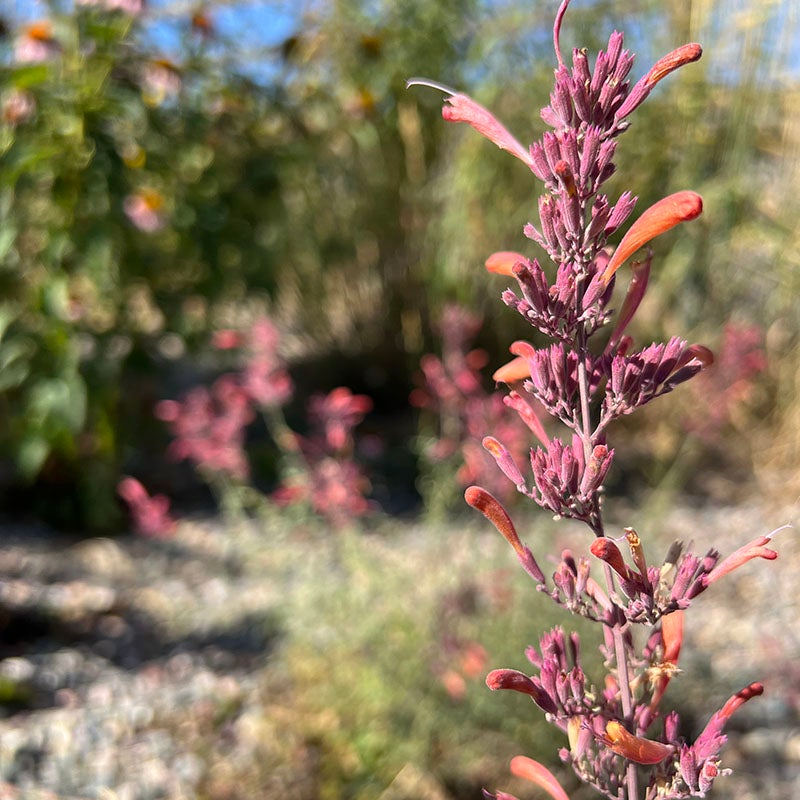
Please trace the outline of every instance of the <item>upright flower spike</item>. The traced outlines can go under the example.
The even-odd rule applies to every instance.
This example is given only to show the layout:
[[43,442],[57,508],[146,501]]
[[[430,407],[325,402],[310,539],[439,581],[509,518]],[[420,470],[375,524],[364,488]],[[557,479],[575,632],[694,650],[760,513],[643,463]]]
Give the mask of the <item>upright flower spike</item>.
[[643,213],[633,224],[621,241],[607,265],[602,277],[606,285],[620,266],[635,252],[657,236],[671,229],[681,222],[689,221],[699,216],[703,209],[702,198],[697,193],[690,191],[681,191],[668,196],[657,202]]
[[[617,30],[593,60],[583,48],[562,53],[559,35],[570,0],[560,0],[553,29],[554,85],[540,118],[551,128],[527,150],[485,109],[466,96],[424,80],[449,94],[444,119],[465,122],[527,165],[544,186],[537,203],[538,217],[522,231],[545,252],[552,264],[509,251],[492,254],[485,264],[489,272],[515,278],[520,288],[504,290],[501,299],[548,341],[517,342],[509,349],[516,358],[493,376],[513,388],[503,402],[518,412],[543,445],[530,450],[533,486],[524,493],[557,516],[584,522],[595,537],[590,552],[605,562],[606,594],[590,576],[590,559],[564,551],[552,578],[552,592],[540,579],[538,587],[564,608],[602,625],[601,655],[615,668],[602,687],[590,686],[577,662],[577,640],[568,643],[562,630],[550,632],[525,652],[539,674],[497,669],[486,678],[491,689],[513,689],[534,698],[549,713],[547,719],[567,734],[569,747],[560,748],[559,757],[602,796],[618,800],[684,800],[704,796],[718,774],[723,723],[744,702],[763,690],[755,683],[733,697],[714,717],[693,746],[684,745],[678,714],[659,708],[683,645],[683,612],[705,587],[752,558],[775,558],[767,536],[756,539],[719,564],[716,549],[699,558],[676,542],[661,568],[648,566],[641,540],[633,527],[624,530],[631,557],[627,564],[617,543],[605,535],[601,487],[614,453],[607,441],[610,423],[677,387],[713,362],[711,351],[678,336],[638,349],[626,330],[642,303],[650,274],[652,253],[636,264],[623,302],[611,307],[618,269],[655,237],[702,213],[701,196],[688,190],[665,197],[639,216],[614,250],[607,243],[633,212],[637,197],[625,190],[614,203],[600,189],[615,172],[616,139],[629,127],[628,117],[663,78],[702,55],[699,44],[683,45],[662,58],[631,88],[633,57]],[[484,490],[471,486],[465,498],[504,534],[530,575],[529,551],[520,541],[504,508]],[[539,763],[520,756],[512,762],[512,772],[541,786],[553,800],[569,800],[555,778]],[[520,472],[498,440],[489,435],[483,442],[507,476],[519,486]],[[569,433],[548,436],[522,393],[527,394]],[[605,349],[591,338],[610,323],[615,309],[619,309]],[[632,631],[636,623],[651,630],[641,653]],[[657,720],[664,721],[657,739],[646,734]],[[513,800],[502,792],[486,798]]]
[[442,115],[445,120],[455,122],[466,122],[501,149],[505,150],[524,162],[530,169],[534,169],[534,163],[529,151],[485,108],[468,96],[457,92],[438,82],[423,78],[412,78],[405,83],[407,88],[416,85],[428,86],[450,95],[444,99],[447,104],[442,109]]

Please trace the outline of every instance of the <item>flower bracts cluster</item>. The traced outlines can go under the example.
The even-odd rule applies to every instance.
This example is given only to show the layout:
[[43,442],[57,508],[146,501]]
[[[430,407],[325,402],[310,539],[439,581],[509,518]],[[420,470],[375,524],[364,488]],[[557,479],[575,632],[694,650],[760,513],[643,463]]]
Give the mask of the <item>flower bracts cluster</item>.
[[[609,671],[603,683],[593,684],[582,669],[578,637],[557,628],[543,635],[537,648],[527,650],[533,674],[507,669],[492,670],[486,680],[491,690],[508,689],[528,696],[567,737],[559,756],[584,781],[612,800],[671,800],[704,796],[723,769],[720,764],[724,725],[737,708],[764,689],[753,682],[729,700],[694,741],[687,740],[676,713],[662,711],[661,703],[671,679],[678,673],[685,610],[712,583],[753,558],[775,559],[770,535],[757,538],[724,560],[715,549],[697,557],[676,541],[660,564],[648,562],[639,533],[628,527],[618,539],[605,533],[601,490],[615,456],[608,437],[611,424],[690,380],[714,361],[709,349],[678,337],[638,348],[627,331],[645,296],[653,264],[651,251],[623,270],[631,258],[657,236],[702,214],[702,197],[687,189],[665,197],[637,216],[614,249],[608,241],[633,215],[637,198],[627,190],[614,199],[602,191],[613,172],[618,137],[630,126],[629,117],[665,76],[702,56],[699,44],[687,44],[662,57],[634,86],[629,79],[634,60],[617,31],[591,64],[586,50],[575,49],[569,66],[560,51],[560,28],[570,0],[561,0],[554,27],[555,85],[541,116],[551,129],[529,147],[525,147],[487,110],[465,95],[423,78],[409,81],[446,91],[445,120],[466,123],[524,163],[542,185],[537,221],[526,225],[523,233],[540,247],[552,265],[517,252],[501,251],[486,259],[487,271],[517,283],[502,292],[502,300],[552,343],[544,347],[518,340],[509,347],[514,360],[497,370],[493,377],[509,389],[503,402],[518,415],[538,441],[530,451],[530,472],[495,432],[483,438],[483,446],[515,489],[555,515],[584,522],[595,536],[585,555],[563,552],[549,581],[500,501],[477,485],[466,490],[466,502],[482,512],[507,540],[538,589],[567,610],[603,625],[602,653]],[[569,800],[553,775],[543,765],[521,756],[512,761],[512,772],[533,782],[556,800]],[[615,285],[627,273],[628,285],[620,304],[613,308]],[[500,792],[486,797],[514,800]],[[566,430],[555,436],[553,424]]]

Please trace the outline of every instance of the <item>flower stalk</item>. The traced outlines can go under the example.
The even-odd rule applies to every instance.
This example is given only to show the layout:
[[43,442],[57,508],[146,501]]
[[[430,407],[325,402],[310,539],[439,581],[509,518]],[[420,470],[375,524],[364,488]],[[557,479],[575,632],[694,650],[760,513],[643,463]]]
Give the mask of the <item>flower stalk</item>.
[[[408,82],[445,91],[444,120],[466,123],[524,163],[541,183],[537,220],[523,230],[553,264],[546,268],[537,259],[515,251],[496,252],[486,260],[486,271],[517,282],[502,293],[502,300],[552,343],[544,348],[519,340],[509,347],[514,359],[494,372],[494,380],[508,388],[505,405],[517,412],[538,441],[530,450],[531,481],[499,438],[485,435],[482,444],[517,490],[556,516],[580,521],[594,534],[583,555],[564,551],[549,581],[501,503],[483,488],[472,485],[465,494],[467,503],[481,512],[509,542],[522,566],[543,592],[568,611],[600,624],[608,674],[595,685],[582,670],[579,638],[556,627],[526,652],[535,673],[495,668],[486,679],[490,689],[526,693],[570,742],[558,755],[580,778],[610,800],[678,800],[703,796],[726,770],[720,767],[724,724],[744,702],[762,693],[764,686],[755,682],[732,697],[692,743],[681,733],[678,715],[660,708],[668,685],[678,671],[686,610],[700,593],[751,559],[776,559],[770,535],[758,537],[721,561],[716,549],[698,557],[676,542],[661,565],[647,563],[642,536],[630,526],[617,538],[607,534],[603,516],[603,483],[615,457],[606,437],[614,422],[691,380],[714,361],[709,348],[675,337],[637,349],[627,330],[646,296],[653,258],[651,251],[632,265],[630,277],[621,267],[656,237],[702,214],[703,198],[689,189],[671,194],[638,215],[614,249],[608,241],[634,211],[636,198],[627,190],[614,199],[602,191],[613,172],[617,140],[630,124],[628,119],[664,77],[701,57],[701,46],[687,43],[661,58],[632,88],[628,76],[635,60],[616,31],[591,68],[586,51],[574,49],[569,67],[558,40],[570,0],[562,0],[554,23],[555,85],[541,117],[552,128],[527,149],[486,109],[465,95],[424,78]],[[556,800],[569,800],[556,778],[542,765],[521,755],[511,762],[512,774],[528,779]],[[610,306],[618,279],[629,283],[618,313]],[[603,569],[605,592],[591,575],[593,565]],[[534,409],[542,409],[553,419],[545,424]],[[509,800],[508,793],[486,793],[486,797]],[[628,560],[616,541],[627,542]]]

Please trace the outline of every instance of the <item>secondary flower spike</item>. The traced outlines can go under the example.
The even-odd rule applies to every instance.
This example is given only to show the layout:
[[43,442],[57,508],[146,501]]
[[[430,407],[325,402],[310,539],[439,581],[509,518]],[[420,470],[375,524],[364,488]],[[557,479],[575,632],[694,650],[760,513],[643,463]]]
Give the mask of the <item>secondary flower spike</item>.
[[611,278],[620,266],[635,252],[654,238],[676,226],[678,223],[695,219],[702,211],[703,205],[701,195],[691,191],[681,191],[668,196],[657,202],[644,212],[633,224],[621,241],[608,263],[602,277],[603,282],[607,285]]

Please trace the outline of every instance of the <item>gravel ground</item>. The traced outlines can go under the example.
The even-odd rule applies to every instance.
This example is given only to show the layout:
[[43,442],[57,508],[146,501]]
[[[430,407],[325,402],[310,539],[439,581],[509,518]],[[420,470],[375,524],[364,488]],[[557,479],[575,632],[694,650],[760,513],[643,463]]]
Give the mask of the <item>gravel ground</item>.
[[[294,558],[291,547],[279,546],[254,525],[223,526],[218,520],[184,522],[169,541],[96,539],[68,545],[46,531],[7,527],[0,532],[0,690],[5,716],[0,721],[0,798],[78,798],[136,800],[211,797],[314,798],[314,788],[304,784],[312,770],[311,755],[280,728],[292,709],[268,705],[271,683],[283,680],[271,658],[280,634],[275,612],[306,581],[320,581],[329,561]],[[713,796],[722,798],[784,800],[800,799],[800,635],[796,571],[800,549],[795,531],[785,531],[777,540],[778,562],[753,562],[700,598],[690,616],[682,663],[688,696],[697,691],[699,721],[738,688],[756,679],[767,683],[767,693],[737,715],[725,761],[737,772],[718,784]],[[713,546],[725,552],[794,518],[795,510],[748,506],[736,508],[676,509],[668,515],[662,536],[692,539],[696,553]],[[408,524],[379,545],[412,560],[430,557],[430,535],[424,526]],[[235,784],[254,762],[252,793]],[[416,797],[448,797],[437,789]]]

